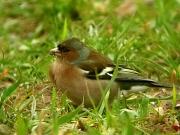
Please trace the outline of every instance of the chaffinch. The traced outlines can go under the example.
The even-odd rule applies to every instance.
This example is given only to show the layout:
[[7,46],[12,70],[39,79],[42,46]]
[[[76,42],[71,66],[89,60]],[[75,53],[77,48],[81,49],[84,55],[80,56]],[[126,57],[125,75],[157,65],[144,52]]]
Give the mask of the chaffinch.
[[118,95],[118,90],[139,90],[146,87],[170,87],[165,85],[164,85],[153,80],[144,78],[140,76],[137,72],[131,69],[127,69],[121,66],[117,66],[108,58],[92,49],[88,48],[83,42],[76,38],[71,38],[59,44],[56,48],[51,50],[49,54],[56,56],[56,59],[52,65],[49,71],[50,78],[57,88],[66,93],[67,97],[71,99],[74,104],[79,105],[83,103],[87,106],[97,105],[101,100],[101,97],[103,97],[104,92],[107,87],[110,91],[109,99],[111,102],[114,97]]

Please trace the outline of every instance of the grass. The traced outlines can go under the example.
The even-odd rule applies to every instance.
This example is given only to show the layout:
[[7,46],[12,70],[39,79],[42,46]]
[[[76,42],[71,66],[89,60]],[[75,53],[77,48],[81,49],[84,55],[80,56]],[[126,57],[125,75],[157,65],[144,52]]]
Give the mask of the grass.
[[[27,1],[19,0],[0,0],[0,90],[1,96],[0,105],[0,134],[16,134],[20,135],[31,134],[80,134],[98,135],[103,134],[116,134],[129,135],[134,134],[138,135],[143,134],[178,134],[180,130],[179,122],[180,118],[178,105],[180,100],[179,89],[174,87],[171,91],[165,90],[151,90],[145,93],[137,94],[133,94],[125,101],[123,97],[116,99],[110,108],[107,104],[108,92],[106,95],[104,101],[99,108],[94,108],[74,107],[65,95],[61,95],[52,85],[49,81],[48,76],[48,68],[53,59],[48,53],[51,48],[55,47],[56,43],[73,36],[77,37],[84,41],[87,45],[110,57],[116,63],[120,63],[137,70],[143,75],[164,82],[180,84],[180,13],[179,15],[180,4],[179,0],[164,1],[162,0],[143,1],[115,0],[98,1],[94,0],[89,1],[85,0],[80,0],[76,1],[70,0],[31,0]],[[127,104],[129,109],[125,108]]]

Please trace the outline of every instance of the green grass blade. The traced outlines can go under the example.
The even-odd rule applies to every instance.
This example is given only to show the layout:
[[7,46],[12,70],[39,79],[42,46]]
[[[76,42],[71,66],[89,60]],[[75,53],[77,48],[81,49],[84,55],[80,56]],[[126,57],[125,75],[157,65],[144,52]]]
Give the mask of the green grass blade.
[[68,30],[67,23],[67,19],[64,20],[63,30],[61,36],[61,40],[65,40],[67,37]]
[[56,110],[57,104],[57,100],[56,102],[57,96],[56,90],[54,87],[52,91],[51,102],[51,106],[52,120],[53,124],[52,122],[53,128],[53,134],[56,135],[58,134],[58,127],[59,127],[57,123],[57,116],[58,118],[57,114],[58,115]]
[[73,111],[69,113],[58,118],[58,125],[61,125],[65,123],[69,122],[80,112],[81,108],[82,107],[79,107],[77,108]]
[[177,94],[175,85],[173,84],[172,94],[173,98],[172,100],[173,104],[173,111],[174,111],[176,104],[177,98]]
[[1,108],[3,104],[6,100],[7,98],[11,96],[11,95],[16,89],[19,85],[20,82],[19,81],[15,83],[3,91],[0,98],[0,108]]
[[17,135],[27,135],[28,133],[28,127],[27,120],[26,120],[23,118],[19,116],[18,115],[16,122],[16,131]]

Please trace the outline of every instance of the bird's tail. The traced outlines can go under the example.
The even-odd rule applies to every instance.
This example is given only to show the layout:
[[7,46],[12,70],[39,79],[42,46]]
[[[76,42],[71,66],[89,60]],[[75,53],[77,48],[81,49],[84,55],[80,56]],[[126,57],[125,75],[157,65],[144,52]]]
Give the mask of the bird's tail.
[[138,78],[134,77],[135,78],[118,78],[118,81],[120,84],[121,89],[128,90],[130,90],[134,88],[139,89],[137,88],[141,89],[149,87],[164,88],[172,88],[172,85],[163,83],[157,82],[153,80],[149,79]]
[[172,88],[172,85],[159,82],[151,81],[150,81],[148,85],[150,87],[154,87],[167,88]]

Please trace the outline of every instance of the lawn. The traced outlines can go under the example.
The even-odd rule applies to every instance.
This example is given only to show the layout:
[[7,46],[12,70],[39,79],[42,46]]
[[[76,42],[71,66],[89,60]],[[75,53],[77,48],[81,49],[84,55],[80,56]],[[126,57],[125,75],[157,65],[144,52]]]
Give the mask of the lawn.
[[[27,1],[21,0],[1,0],[0,5],[0,98],[0,134],[5,135],[15,134],[20,135],[44,135],[48,134],[59,135],[69,135],[73,134],[94,135],[143,135],[180,134],[180,88],[176,87],[180,84],[180,0],[174,0],[103,0],[31,0]],[[59,43],[71,37],[76,37],[101,53],[111,58],[114,62],[136,70],[143,76],[166,83],[173,85],[173,89],[159,89],[149,88],[146,92],[132,93],[127,93],[127,95],[120,95],[111,105],[107,105],[108,93],[100,105],[93,108],[86,108],[82,106],[75,107],[67,97],[54,87],[48,76],[49,65],[55,60],[49,53],[49,50],[55,47]]]

